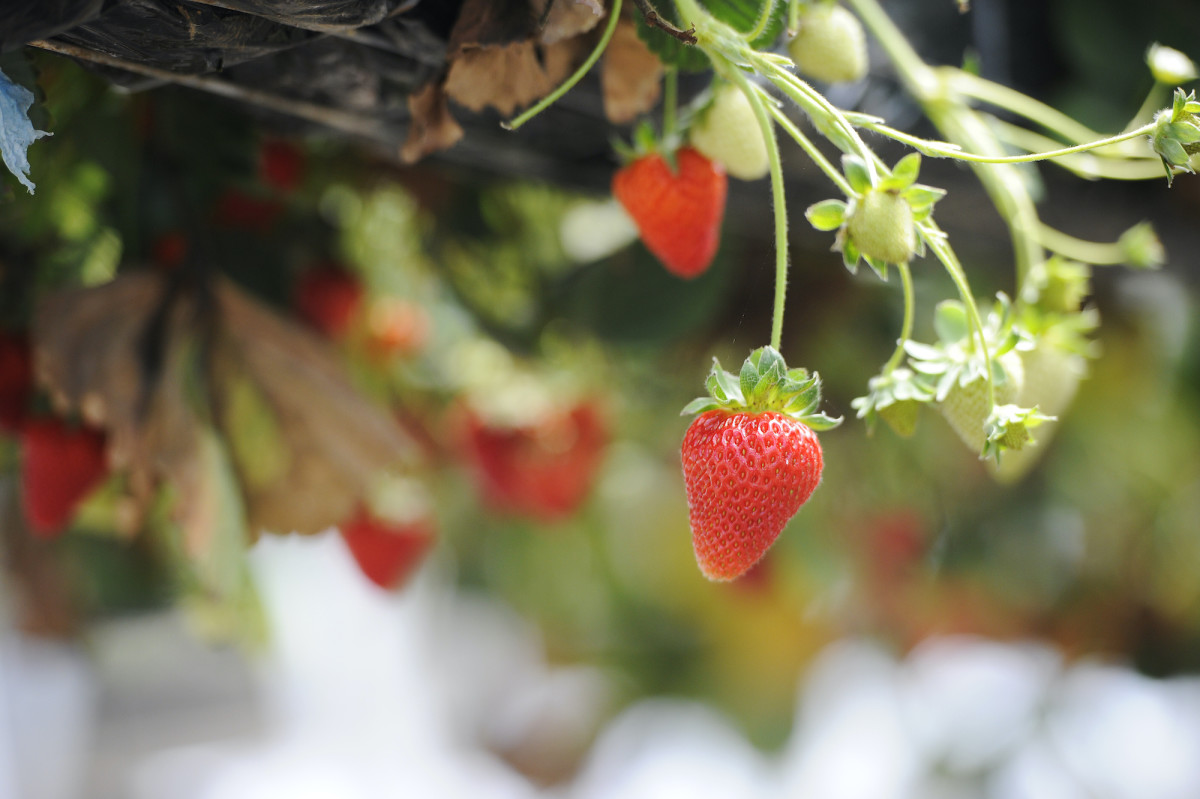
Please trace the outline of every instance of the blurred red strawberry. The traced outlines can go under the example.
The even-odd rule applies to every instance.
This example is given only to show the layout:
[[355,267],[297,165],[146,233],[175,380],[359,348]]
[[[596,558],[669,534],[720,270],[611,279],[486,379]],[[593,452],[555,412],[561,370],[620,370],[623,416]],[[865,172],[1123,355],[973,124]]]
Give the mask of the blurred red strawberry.
[[151,250],[151,258],[155,266],[168,270],[176,268],[183,262],[188,250],[188,243],[184,234],[178,230],[164,233],[154,240]]
[[593,404],[585,402],[533,424],[519,427],[490,426],[473,413],[468,413],[466,423],[466,454],[474,468],[486,502],[496,510],[530,517],[545,522],[560,520],[574,513],[587,497],[608,440],[608,433],[602,416]]
[[70,427],[59,418],[41,418],[27,421],[21,433],[23,453],[21,479],[22,502],[31,530],[40,537],[49,538],[58,535],[70,521],[81,501],[102,482],[108,471],[104,435],[99,431],[85,427]]
[[294,306],[299,316],[320,332],[331,338],[338,339],[347,333],[363,301],[363,289],[357,277],[336,262],[324,261],[310,268],[299,277],[294,290]]
[[262,143],[258,156],[258,175],[262,183],[286,194],[293,192],[301,185],[305,168],[305,159],[303,151],[294,143],[278,139],[268,139]]
[[433,523],[426,517],[407,523],[390,522],[371,515],[361,508],[352,519],[341,527],[342,536],[364,575],[374,583],[384,589],[396,588],[406,582],[423,561],[434,540]]
[[31,353],[28,338],[23,334],[0,331],[0,431],[18,432],[25,420],[33,382]]
[[284,207],[278,200],[253,196],[235,188],[229,188],[218,198],[214,211],[214,222],[223,227],[265,235],[271,231],[282,214]]

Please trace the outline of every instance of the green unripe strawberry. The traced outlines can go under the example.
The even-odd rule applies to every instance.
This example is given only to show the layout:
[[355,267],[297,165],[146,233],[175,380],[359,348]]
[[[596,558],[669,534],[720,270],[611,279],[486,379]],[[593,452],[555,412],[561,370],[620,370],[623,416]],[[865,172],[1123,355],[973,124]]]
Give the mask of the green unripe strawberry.
[[855,201],[846,223],[846,231],[861,254],[888,263],[906,263],[912,259],[917,247],[917,238],[912,209],[905,198],[898,193],[886,190],[871,189]]
[[746,181],[760,179],[768,173],[769,165],[766,144],[752,108],[745,95],[735,85],[725,83],[718,88],[711,103],[690,131],[690,140],[693,147],[711,160],[721,163],[729,175]]
[[911,437],[915,432],[921,404],[918,400],[901,400],[881,408],[877,412],[880,418],[897,434],[903,437]]
[[863,79],[869,66],[865,33],[859,20],[849,11],[839,4],[819,2],[810,5],[801,15],[798,33],[788,46],[789,53],[800,72],[809,77],[830,83],[849,82]]
[[[937,409],[967,446],[974,452],[982,452],[987,439],[985,425],[992,409],[988,399],[987,385],[985,377],[979,377],[966,385],[956,384],[937,405]],[[1024,378],[1023,366],[1018,353],[1010,351],[998,359],[992,366],[1000,365],[1004,372],[1004,380],[1000,381],[1000,375],[996,373],[995,400],[996,406],[1014,404],[1019,394]],[[1009,443],[1020,445],[1025,442],[1014,442]]]
[[[1016,404],[1027,407],[1037,406],[1040,412],[1047,416],[1061,416],[1069,407],[1086,372],[1086,362],[1083,356],[1066,350],[1049,342],[1040,342],[1036,349],[1019,353],[1024,373],[1021,390],[1017,395]],[[999,463],[988,461],[989,471],[997,481],[1008,483],[1016,482],[1029,472],[1041,457],[1056,427],[1053,423],[1047,423],[1040,428],[1036,445],[1005,452]]]

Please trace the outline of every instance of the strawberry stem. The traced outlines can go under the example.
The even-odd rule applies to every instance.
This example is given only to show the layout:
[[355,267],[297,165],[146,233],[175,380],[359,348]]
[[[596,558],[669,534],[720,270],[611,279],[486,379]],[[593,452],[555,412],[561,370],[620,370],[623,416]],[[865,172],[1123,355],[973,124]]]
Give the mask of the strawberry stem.
[[817,167],[828,176],[841,192],[847,196],[853,195],[854,191],[840,169],[834,166],[805,134],[798,127],[787,115],[785,111],[772,102],[769,107],[770,112],[780,126],[793,140],[797,142]]
[[973,337],[978,340],[980,351],[986,367],[987,392],[989,405],[995,407],[995,388],[994,371],[985,333],[978,309],[962,266],[943,232],[930,219],[918,224],[918,231],[929,247],[939,259],[954,282],[966,311]]
[[722,73],[736,85],[746,98],[752,109],[767,151],[772,190],[774,214],[776,268],[771,340],[771,347],[777,351],[781,350],[782,330],[786,292],[788,261],[788,250],[786,201],[781,159],[773,125],[765,103],[775,104],[773,99],[763,97],[761,89],[750,82],[739,67],[723,61],[719,66]]
[[509,122],[502,122],[501,127],[507,130],[515,131],[555,102],[578,83],[593,67],[610,42],[620,17],[622,0],[612,0],[608,23],[598,43],[585,61],[576,71],[554,90],[532,107]]
[[897,342],[897,347],[880,373],[886,375],[891,373],[901,362],[905,353],[905,344],[911,337],[914,322],[915,310],[915,300],[910,268],[908,264],[903,262],[895,265],[901,276],[904,305],[904,313],[901,332]]
[[674,66],[670,66],[665,71],[663,78],[663,109],[662,116],[663,120],[662,137],[665,141],[670,141],[675,135],[677,128],[677,99],[678,89],[677,70]]
[[770,23],[775,8],[777,4],[778,0],[768,0],[762,4],[762,6],[760,14],[753,29],[744,35],[747,42],[752,42],[761,37]]

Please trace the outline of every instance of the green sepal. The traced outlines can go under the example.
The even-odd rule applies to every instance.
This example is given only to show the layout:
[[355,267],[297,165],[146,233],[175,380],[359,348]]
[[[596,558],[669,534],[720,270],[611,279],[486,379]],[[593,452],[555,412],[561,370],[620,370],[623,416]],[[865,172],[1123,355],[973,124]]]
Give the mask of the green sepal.
[[805,212],[805,216],[813,227],[817,230],[826,232],[836,230],[842,226],[846,217],[847,205],[844,201],[833,199],[819,202],[809,207]]
[[965,306],[958,300],[944,300],[936,306],[934,317],[934,329],[939,339],[945,343],[954,343],[967,338],[970,332],[970,326]]
[[858,262],[861,256],[858,247],[849,236],[844,236],[840,242],[840,248],[844,265],[851,274],[857,274],[857,270]]
[[917,374],[906,368],[896,368],[890,372],[873,377],[868,382],[868,395],[851,400],[851,407],[857,411],[857,417],[865,421],[869,432],[873,432],[877,419],[882,419],[898,434],[905,437],[910,436],[915,432],[917,415],[920,405],[934,400],[934,392]]
[[1022,408],[1016,405],[1009,404],[994,407],[985,424],[985,428],[987,437],[981,455],[982,459],[993,458],[999,465],[1003,451],[1018,450],[1035,441],[1029,430],[1047,421],[1055,421],[1056,417],[1042,415],[1036,406],[1032,408]]
[[815,430],[827,430],[840,424],[842,418],[835,419],[817,411],[821,398],[820,377],[798,368],[789,369],[781,354],[770,346],[756,349],[745,360],[737,376],[723,369],[715,357],[712,369],[705,383],[710,396],[694,399],[681,410],[681,415],[693,415],[716,409],[754,413],[772,411],[784,414],[803,422]]
[[843,171],[851,187],[857,195],[861,195],[871,190],[872,186],[870,171],[865,161],[856,155],[843,155],[842,160]]
[[868,256],[863,256],[863,259],[882,280],[887,281],[887,262]]
[[914,184],[918,176],[921,162],[921,157],[919,153],[910,153],[901,159],[894,167],[891,175],[880,183],[881,190],[904,191]]
[[1125,257],[1125,265],[1134,268],[1157,269],[1165,263],[1166,255],[1162,243],[1150,222],[1141,222],[1128,229],[1119,237],[1118,242]]

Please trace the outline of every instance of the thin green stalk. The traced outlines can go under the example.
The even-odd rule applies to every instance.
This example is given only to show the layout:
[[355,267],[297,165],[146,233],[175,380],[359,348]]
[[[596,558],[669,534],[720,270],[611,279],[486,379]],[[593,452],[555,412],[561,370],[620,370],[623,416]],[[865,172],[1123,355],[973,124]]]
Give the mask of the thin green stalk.
[[770,112],[778,124],[791,138],[797,142],[817,167],[823,171],[844,195],[849,196],[853,195],[854,191],[840,170],[831,163],[815,145],[798,127],[784,111],[776,106],[770,105]]
[[670,139],[675,133],[677,129],[677,83],[677,71],[674,66],[666,68],[663,79],[663,139]]
[[[966,152],[958,146],[915,137],[879,123],[867,122],[861,126],[873,131],[907,144],[932,157],[955,159],[967,162],[987,164],[1004,164],[1027,163],[1059,158],[1100,148],[1148,134],[1153,130],[1154,124],[1150,123],[1140,128],[1105,138],[1068,147],[1041,151],[1032,151],[1023,155],[1003,156],[991,156]],[[1053,140],[1043,137],[1044,141],[1053,142]],[[1156,171],[1160,177],[1162,172],[1161,168]]]
[[770,0],[767,2],[763,3],[762,9],[754,27],[751,31],[745,34],[745,38],[748,42],[752,42],[762,36],[769,24],[775,8],[779,0]]
[[[1147,157],[1134,156],[1115,158],[1099,154],[1087,153],[1055,159],[1052,163],[1086,179],[1131,180],[1161,179],[1163,175],[1161,160],[1150,157],[1151,151],[1147,147]],[[1059,143],[1053,139],[1023,127],[989,116],[988,120],[991,127],[1001,141],[1028,152],[1048,149]]]
[[947,82],[955,92],[1012,112],[1026,118],[1074,143],[1082,143],[1099,138],[1100,134],[1054,108],[1008,87],[957,69],[946,71]]
[[509,122],[502,122],[501,126],[508,130],[516,130],[559,99],[579,82],[595,64],[610,42],[615,31],[620,15],[622,0],[613,0],[609,13],[609,21],[598,43],[587,59],[571,76],[537,104]]
[[881,374],[886,375],[891,373],[901,362],[905,353],[904,345],[911,337],[914,322],[915,310],[915,300],[910,268],[907,263],[895,264],[901,276],[904,305],[904,313],[901,332],[897,342],[897,347],[883,368]]
[[1125,249],[1117,242],[1105,243],[1082,240],[1042,223],[1038,231],[1038,237],[1043,247],[1067,258],[1095,265],[1116,265],[1125,263],[1127,256]]
[[[873,184],[877,181],[872,152],[842,113],[807,83],[781,68],[768,59],[754,58],[751,65],[807,113],[819,131],[841,149],[850,149],[865,161]],[[831,134],[834,129],[845,136],[847,142],[839,142]]]
[[1126,130],[1132,129],[1141,119],[1152,119],[1156,112],[1171,105],[1169,87],[1165,84],[1156,81],[1148,93],[1142,104],[1126,126]]
[[729,64],[723,72],[738,86],[750,104],[763,137],[767,151],[772,190],[774,213],[776,263],[774,300],[771,339],[771,346],[777,351],[781,351],[783,318],[785,307],[788,261],[787,214],[782,162],[774,129],[762,98],[756,88],[736,66]]
[[942,263],[954,283],[966,310],[974,338],[978,341],[980,352],[986,364],[987,390],[989,405],[995,406],[995,391],[994,372],[982,321],[976,303],[962,267],[945,236],[930,219],[917,225],[919,230],[928,247]]
[[793,37],[799,32],[799,27],[800,15],[802,4],[799,0],[790,0],[789,4],[787,25],[786,32],[789,37]]

